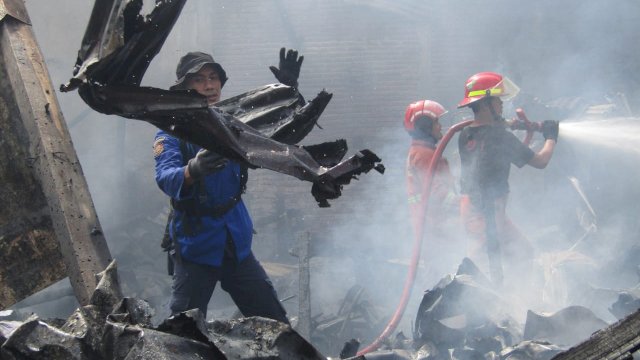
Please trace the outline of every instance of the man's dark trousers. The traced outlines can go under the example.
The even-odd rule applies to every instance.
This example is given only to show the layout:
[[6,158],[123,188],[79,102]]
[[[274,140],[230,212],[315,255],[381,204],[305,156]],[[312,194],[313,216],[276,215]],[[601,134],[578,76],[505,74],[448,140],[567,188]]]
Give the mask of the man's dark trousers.
[[289,323],[285,311],[277,297],[275,290],[269,278],[263,268],[251,252],[248,257],[237,263],[232,243],[228,240],[222,266],[218,267],[190,262],[184,259],[174,260],[174,277],[170,307],[172,315],[194,308],[200,309],[206,317],[208,304],[218,281],[220,281],[222,289],[229,293],[234,302],[245,317],[258,316],[269,318],[283,322]]

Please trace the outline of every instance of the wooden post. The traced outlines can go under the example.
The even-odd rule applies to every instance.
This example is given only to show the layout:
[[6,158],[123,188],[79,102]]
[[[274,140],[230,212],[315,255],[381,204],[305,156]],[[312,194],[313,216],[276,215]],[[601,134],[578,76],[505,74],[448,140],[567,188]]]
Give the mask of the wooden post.
[[[0,90],[6,98],[11,98],[22,126],[24,138],[22,142],[29,157],[34,177],[39,183],[47,203],[52,225],[76,296],[81,305],[87,304],[96,285],[96,274],[104,270],[112,259],[96,213],[92,199],[57,100],[44,60],[34,36],[23,0],[0,0],[0,67],[6,78],[1,82],[9,87]],[[18,162],[26,159],[13,159]],[[22,259],[27,263],[31,259]],[[15,134],[6,136],[20,136]]]
[[311,312],[310,289],[310,271],[309,267],[310,257],[310,234],[308,231],[304,231],[300,233],[299,232],[297,250],[294,255],[298,257],[299,279],[299,289],[298,293],[299,303],[299,319],[297,329],[298,333],[306,339],[310,341],[311,329]]

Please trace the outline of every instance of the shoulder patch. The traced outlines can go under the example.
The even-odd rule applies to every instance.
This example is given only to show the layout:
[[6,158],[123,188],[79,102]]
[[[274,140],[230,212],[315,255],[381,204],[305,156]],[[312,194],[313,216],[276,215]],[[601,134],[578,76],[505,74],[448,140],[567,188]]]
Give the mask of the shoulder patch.
[[158,137],[155,141],[153,145],[154,158],[158,157],[163,151],[164,149],[164,143],[165,137]]

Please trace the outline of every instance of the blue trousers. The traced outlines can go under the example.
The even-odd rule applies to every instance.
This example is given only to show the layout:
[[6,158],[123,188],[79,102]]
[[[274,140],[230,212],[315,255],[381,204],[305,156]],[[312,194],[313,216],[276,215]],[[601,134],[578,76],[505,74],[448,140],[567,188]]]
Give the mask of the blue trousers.
[[252,253],[240,263],[230,253],[226,251],[222,266],[218,267],[190,262],[184,259],[174,260],[174,272],[170,307],[172,315],[191,309],[197,308],[201,310],[206,317],[208,304],[218,281],[221,283],[222,289],[228,292],[236,305],[245,317],[258,316],[274,319],[289,324],[286,313],[267,274]]

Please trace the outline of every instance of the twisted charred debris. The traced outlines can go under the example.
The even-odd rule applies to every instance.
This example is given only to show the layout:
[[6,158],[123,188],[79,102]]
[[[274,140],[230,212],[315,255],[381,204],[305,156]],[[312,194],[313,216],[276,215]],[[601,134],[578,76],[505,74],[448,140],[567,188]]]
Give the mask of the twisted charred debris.
[[265,168],[311,182],[313,195],[321,207],[329,206],[328,200],[338,198],[341,194],[342,186],[373,169],[383,174],[385,168],[376,154],[366,148],[343,161],[347,148],[346,141],[342,139],[311,146],[295,146],[313,129],[332,95],[323,90],[312,100],[306,103],[296,89],[280,84],[269,85],[229,99],[213,106],[208,106],[205,98],[193,91],[169,90],[139,86],[151,61],[159,51],[179,15],[186,0],[159,0],[151,14],[141,16],[142,1],[98,0],[95,4],[81,47],[71,80],[60,91],[71,91],[77,89],[83,100],[96,111],[149,122],[175,136],[221,154],[230,159],[245,163],[251,168]]
[[325,359],[315,348],[288,325],[269,319],[257,317],[226,321],[206,322],[200,310],[191,310],[169,318],[155,328],[151,324],[153,309],[145,301],[122,296],[118,279],[116,263],[112,262],[99,276],[99,282],[88,305],[79,308],[66,319],[55,319],[45,320],[33,315],[24,321],[0,321],[0,359],[49,359],[53,360],[72,359],[190,359],[194,358],[215,359],[301,359],[316,360]]

